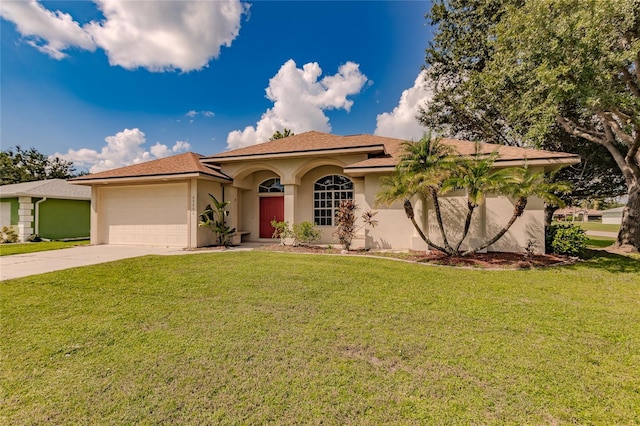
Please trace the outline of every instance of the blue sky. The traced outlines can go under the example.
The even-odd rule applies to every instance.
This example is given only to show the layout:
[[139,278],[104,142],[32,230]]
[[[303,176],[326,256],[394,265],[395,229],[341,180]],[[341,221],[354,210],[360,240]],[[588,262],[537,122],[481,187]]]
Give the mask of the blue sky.
[[430,95],[419,77],[431,31],[424,16],[431,6],[428,1],[376,1],[330,2],[294,1],[137,2],[117,0],[75,1],[2,1],[1,8],[0,143],[3,149],[20,145],[73,161],[81,169],[98,171],[190,150],[205,155],[265,141],[277,128],[288,127],[299,133],[313,129],[342,135],[369,133],[417,140],[423,131],[414,120],[417,106]]

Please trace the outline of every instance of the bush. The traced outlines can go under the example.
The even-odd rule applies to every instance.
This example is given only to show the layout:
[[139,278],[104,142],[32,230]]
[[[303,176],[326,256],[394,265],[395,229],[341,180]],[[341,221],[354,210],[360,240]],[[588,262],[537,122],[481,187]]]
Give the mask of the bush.
[[276,221],[275,219],[270,222],[270,225],[274,228],[274,232],[272,238],[276,239],[280,239],[280,242],[284,247],[286,239],[290,238],[294,235],[291,230],[287,221]]
[[319,240],[321,236],[320,231],[316,229],[314,224],[307,221],[301,222],[303,223],[293,225],[293,235],[297,243],[304,245],[310,244]]
[[0,243],[14,243],[18,242],[18,236],[16,232],[12,228],[5,226],[1,228],[0,235]]
[[356,222],[355,211],[357,210],[357,206],[353,200],[343,200],[340,204],[335,216],[336,228],[334,235],[345,250],[349,250],[353,239],[359,230],[366,226],[374,227],[379,223],[372,218],[377,212],[366,211],[362,216],[363,223],[360,227],[356,227]]
[[320,230],[319,232],[313,223],[305,221],[299,224],[293,224],[293,231],[287,221],[278,221],[274,220],[269,223],[275,229],[272,238],[280,239],[281,245],[285,245],[288,239],[294,240],[291,242],[293,246],[302,245],[307,245],[319,240],[321,236]]
[[546,240],[546,247],[547,253],[552,253],[573,256],[579,256],[586,246],[586,241],[587,237],[584,230],[578,226],[567,224],[562,224],[560,225],[551,225],[547,231]]

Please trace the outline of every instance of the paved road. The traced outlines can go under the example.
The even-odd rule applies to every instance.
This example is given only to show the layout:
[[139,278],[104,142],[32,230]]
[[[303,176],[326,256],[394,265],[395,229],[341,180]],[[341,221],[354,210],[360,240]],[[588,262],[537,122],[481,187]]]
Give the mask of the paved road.
[[123,259],[153,254],[160,255],[177,255],[190,253],[178,248],[146,247],[134,246],[96,245],[94,246],[80,246],[64,249],[8,256],[0,256],[0,280],[4,280],[71,268],[108,262]]
[[617,238],[618,233],[616,232],[593,231],[592,231],[590,230],[585,232],[588,236],[601,237]]

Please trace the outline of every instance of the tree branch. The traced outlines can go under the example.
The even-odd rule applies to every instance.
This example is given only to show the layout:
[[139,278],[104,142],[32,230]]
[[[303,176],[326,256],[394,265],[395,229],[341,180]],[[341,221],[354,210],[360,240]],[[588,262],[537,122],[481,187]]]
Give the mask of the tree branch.
[[[569,133],[605,147],[609,152],[620,169],[628,183],[633,183],[636,179],[625,158],[619,149],[615,146],[612,132],[608,127],[607,123],[603,123],[605,129],[605,133],[597,132],[592,132],[576,124],[575,122],[560,115],[556,115],[556,121]],[[608,137],[606,133],[608,131],[611,135]]]
[[[623,80],[624,80],[627,86],[636,97],[640,97],[640,89],[637,84],[634,80],[633,77],[627,68],[623,66],[620,70],[623,76]],[[637,67],[636,68],[636,72],[638,72]]]
[[[615,133],[615,136],[627,145],[631,149],[635,142],[634,138],[623,130],[618,121],[613,117],[611,113],[599,113],[598,115],[606,124],[611,130],[612,132],[611,138]],[[607,134],[607,140],[609,137]]]

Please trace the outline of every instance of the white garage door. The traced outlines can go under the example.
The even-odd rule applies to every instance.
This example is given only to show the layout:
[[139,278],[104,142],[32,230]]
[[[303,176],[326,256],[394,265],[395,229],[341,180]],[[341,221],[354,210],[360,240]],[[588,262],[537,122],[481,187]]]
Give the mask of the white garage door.
[[187,247],[188,243],[188,187],[186,183],[177,184],[149,185],[139,186],[104,188],[103,197],[103,242],[109,244],[120,244]]

